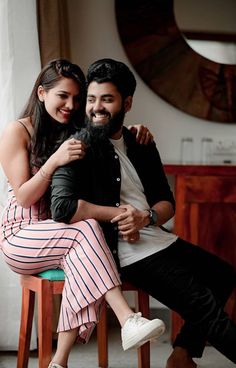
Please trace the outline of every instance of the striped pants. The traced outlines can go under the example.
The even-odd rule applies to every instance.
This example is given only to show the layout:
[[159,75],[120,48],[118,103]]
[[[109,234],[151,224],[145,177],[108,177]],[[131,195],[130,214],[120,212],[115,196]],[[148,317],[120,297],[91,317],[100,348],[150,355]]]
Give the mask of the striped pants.
[[98,223],[94,220],[90,219],[72,224],[57,223],[51,220],[42,221],[25,225],[22,222],[19,231],[13,231],[11,235],[6,236],[2,243],[2,249],[5,260],[11,269],[15,272],[21,274],[35,274],[50,269],[60,268],[64,270],[66,276],[62,299],[58,328],[58,332],[69,330],[75,328],[79,328],[79,340],[87,342],[99,317],[99,308],[104,300],[104,296],[107,291],[120,284],[120,278],[114,261],[111,253],[107,245],[102,231]]

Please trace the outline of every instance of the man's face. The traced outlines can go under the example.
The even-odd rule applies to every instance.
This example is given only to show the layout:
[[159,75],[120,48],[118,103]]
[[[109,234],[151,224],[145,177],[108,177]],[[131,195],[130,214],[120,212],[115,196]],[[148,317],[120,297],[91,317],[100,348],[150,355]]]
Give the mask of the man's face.
[[88,87],[87,99],[86,108],[86,114],[90,124],[94,127],[102,128],[102,127],[106,128],[105,130],[109,132],[109,136],[115,139],[121,138],[122,131],[122,127],[125,114],[125,109],[121,94],[118,91],[115,85],[110,82],[100,83],[95,82],[91,82]]

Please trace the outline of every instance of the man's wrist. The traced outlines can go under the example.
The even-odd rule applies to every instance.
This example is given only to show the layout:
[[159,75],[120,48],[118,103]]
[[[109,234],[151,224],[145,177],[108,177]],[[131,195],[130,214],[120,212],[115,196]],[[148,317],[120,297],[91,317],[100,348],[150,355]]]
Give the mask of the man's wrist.
[[146,226],[147,227],[152,226],[156,226],[157,224],[158,217],[157,212],[153,209],[147,209],[149,222]]

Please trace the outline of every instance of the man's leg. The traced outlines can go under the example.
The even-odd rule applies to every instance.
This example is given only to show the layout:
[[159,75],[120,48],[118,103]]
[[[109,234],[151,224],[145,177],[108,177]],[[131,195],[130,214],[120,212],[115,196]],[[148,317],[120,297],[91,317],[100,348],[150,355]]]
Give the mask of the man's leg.
[[[235,353],[232,348],[228,348],[226,341],[232,345],[232,341],[236,342],[236,328],[229,320],[227,316],[223,311],[222,305],[232,289],[232,284],[235,283],[235,275],[230,267],[213,256],[188,243],[179,240],[167,249],[129,266],[122,268],[122,276],[136,285],[142,288],[155,298],[173,310],[179,313],[186,322],[186,324],[175,344],[188,350],[191,356],[201,356],[206,339],[207,339],[219,350],[231,360],[236,360]],[[221,272],[225,267],[224,273],[226,282],[230,275],[230,285],[226,294],[223,290],[218,291],[219,284],[213,274],[208,277],[212,269],[211,265],[217,263],[217,275],[222,276]],[[207,284],[212,283],[213,292]],[[194,267],[196,262],[200,262],[198,267]],[[207,266],[207,270],[203,272],[203,266]],[[219,269],[219,263],[222,267]]]
[[[178,252],[185,264],[189,266],[197,278],[202,284],[210,289],[221,307],[224,308],[224,307],[236,284],[236,274],[232,266],[218,257],[212,254],[207,252],[201,248],[193,245],[179,238],[177,242],[178,246]],[[190,339],[194,342],[195,350],[191,352],[192,356],[201,357],[205,346],[204,337],[201,344],[200,341],[200,334],[195,330],[191,324],[185,323],[182,328],[175,341],[173,346],[182,346],[182,341]]]

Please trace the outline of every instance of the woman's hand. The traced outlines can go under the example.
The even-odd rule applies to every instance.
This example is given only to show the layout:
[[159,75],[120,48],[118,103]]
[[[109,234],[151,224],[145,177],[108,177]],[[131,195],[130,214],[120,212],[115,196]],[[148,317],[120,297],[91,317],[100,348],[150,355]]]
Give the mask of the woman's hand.
[[141,144],[145,144],[145,145],[152,142],[154,138],[152,134],[147,127],[141,124],[138,124],[134,125],[129,125],[128,128],[135,136],[136,134],[136,141]]
[[86,149],[86,145],[81,141],[74,138],[70,138],[72,139],[67,140],[61,144],[61,145],[57,150],[52,156],[54,158],[57,167],[65,165],[73,161],[84,158]]

